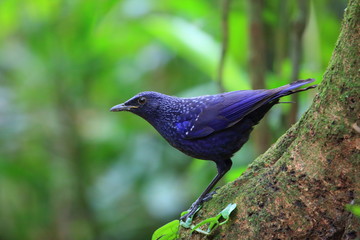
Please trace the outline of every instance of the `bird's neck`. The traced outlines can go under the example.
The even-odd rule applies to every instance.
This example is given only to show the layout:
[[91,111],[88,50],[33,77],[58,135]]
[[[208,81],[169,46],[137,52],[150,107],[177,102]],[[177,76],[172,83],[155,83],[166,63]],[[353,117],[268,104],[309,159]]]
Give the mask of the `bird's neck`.
[[172,135],[176,134],[177,129],[175,124],[177,120],[180,113],[179,112],[179,104],[175,102],[178,99],[170,99],[173,101],[163,103],[151,112],[151,115],[143,118],[151,124],[164,138],[168,140],[168,135]]

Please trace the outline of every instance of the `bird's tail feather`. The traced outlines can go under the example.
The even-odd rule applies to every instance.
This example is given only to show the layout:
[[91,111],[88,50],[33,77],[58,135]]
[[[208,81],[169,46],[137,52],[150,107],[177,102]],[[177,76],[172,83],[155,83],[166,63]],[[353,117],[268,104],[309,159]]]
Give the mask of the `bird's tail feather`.
[[309,78],[310,79],[303,80],[299,80],[279,88],[280,91],[278,92],[277,97],[281,97],[293,94],[294,93],[295,93],[308,90],[309,89],[314,88],[318,85],[312,85],[308,87],[300,89],[295,89],[301,86],[315,81],[315,79]]

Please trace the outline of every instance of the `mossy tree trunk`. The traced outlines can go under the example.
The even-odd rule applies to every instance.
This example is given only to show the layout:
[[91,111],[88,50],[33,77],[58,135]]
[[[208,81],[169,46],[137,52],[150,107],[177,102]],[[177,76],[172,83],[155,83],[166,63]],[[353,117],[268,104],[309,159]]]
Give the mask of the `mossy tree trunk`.
[[215,215],[230,203],[237,203],[237,208],[232,214],[229,222],[215,230],[209,237],[195,232],[190,237],[190,231],[182,229],[180,234],[182,239],[351,239],[360,238],[360,220],[345,209],[346,205],[360,200],[360,134],[355,126],[360,126],[359,118],[360,106],[360,0],[350,0],[342,24],[342,29],[331,60],[322,82],[317,89],[318,92],[311,107],[301,119],[264,154],[255,160],[244,174],[235,181],[221,188],[211,201],[205,203],[203,208],[199,211],[195,219],[195,223]]

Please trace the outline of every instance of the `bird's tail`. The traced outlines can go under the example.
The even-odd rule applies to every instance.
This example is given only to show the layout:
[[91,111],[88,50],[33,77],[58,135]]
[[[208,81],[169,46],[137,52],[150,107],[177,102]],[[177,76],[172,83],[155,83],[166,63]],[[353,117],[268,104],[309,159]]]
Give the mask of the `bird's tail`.
[[312,85],[308,87],[300,89],[295,89],[301,86],[315,81],[315,79],[309,78],[310,79],[302,80],[298,80],[289,84],[278,88],[278,90],[280,90],[276,96],[278,98],[285,96],[290,95],[297,92],[304,91],[317,87],[317,85]]

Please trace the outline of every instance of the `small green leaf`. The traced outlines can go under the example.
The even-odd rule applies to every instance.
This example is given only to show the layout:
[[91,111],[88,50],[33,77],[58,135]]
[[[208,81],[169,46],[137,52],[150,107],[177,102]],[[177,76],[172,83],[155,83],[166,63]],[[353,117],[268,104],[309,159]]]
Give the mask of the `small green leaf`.
[[184,211],[180,214],[181,217],[188,213],[190,211],[188,210]]
[[[218,214],[214,217],[209,218],[197,224],[196,226],[192,225],[191,226],[191,222],[189,223],[191,230],[192,228],[191,232],[196,231],[203,234],[208,235],[213,231],[219,226],[226,223],[227,222],[232,211],[236,208],[236,204],[230,204]],[[199,228],[207,224],[209,224],[208,228],[206,231]],[[225,221],[221,222],[219,222],[220,217],[225,219]]]
[[171,222],[170,222],[156,230],[153,234],[152,236],[152,240],[173,240],[178,238],[178,232],[179,224],[179,220],[175,220]]
[[227,222],[231,213],[236,207],[237,206],[234,202],[234,204],[229,204],[225,209],[220,212],[221,216],[226,220],[222,222],[219,224],[221,225]]
[[199,232],[207,232],[208,235],[210,233],[212,229],[208,228],[208,231],[205,231],[200,229],[201,226],[206,225],[204,224],[210,223],[211,226],[217,225],[218,223],[218,218],[219,220],[218,214],[217,216],[210,218],[206,219],[199,223],[195,226],[192,228],[191,232],[200,230]]
[[180,226],[184,227],[185,228],[190,228],[191,226],[192,221],[193,217],[189,217],[189,219],[188,217],[184,223],[184,221],[180,221]]
[[354,214],[355,216],[360,217],[360,205],[354,205],[348,204],[347,206],[346,204],[346,209]]

